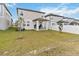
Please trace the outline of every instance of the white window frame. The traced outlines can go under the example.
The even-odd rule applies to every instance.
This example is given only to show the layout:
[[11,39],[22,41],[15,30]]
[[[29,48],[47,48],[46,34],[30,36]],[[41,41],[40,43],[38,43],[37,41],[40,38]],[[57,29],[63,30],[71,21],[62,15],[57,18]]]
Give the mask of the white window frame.
[[3,14],[3,7],[4,6],[0,5],[0,16],[4,15]]

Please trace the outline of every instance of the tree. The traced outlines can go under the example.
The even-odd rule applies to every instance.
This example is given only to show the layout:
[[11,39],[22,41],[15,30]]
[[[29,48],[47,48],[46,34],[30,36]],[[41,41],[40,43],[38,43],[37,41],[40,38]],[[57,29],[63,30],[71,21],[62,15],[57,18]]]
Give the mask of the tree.
[[24,19],[21,17],[18,18],[20,19],[16,21],[15,25],[17,26],[17,30],[22,31],[24,29],[25,23]]
[[60,26],[58,27],[60,32],[62,32],[63,28],[63,21],[61,20],[56,23]]

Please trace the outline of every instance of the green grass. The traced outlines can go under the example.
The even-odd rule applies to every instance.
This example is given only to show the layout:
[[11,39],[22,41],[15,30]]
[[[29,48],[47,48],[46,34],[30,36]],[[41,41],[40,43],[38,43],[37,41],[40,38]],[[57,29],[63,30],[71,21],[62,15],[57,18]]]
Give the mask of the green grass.
[[[51,44],[51,47],[57,47],[48,51],[45,51],[41,53],[37,54],[38,55],[75,55],[73,54],[78,55],[79,55],[79,49],[78,51],[79,47],[79,42],[78,38],[79,40],[79,35],[72,34],[66,33],[62,33],[55,31],[47,30],[49,31],[37,31],[39,32],[35,31],[31,30],[33,31],[26,31],[28,30],[21,32],[15,30],[17,29],[13,28],[11,28],[9,29],[4,31],[0,31],[0,55],[26,55],[29,51],[41,49],[41,48],[50,46]],[[73,49],[74,48],[76,49]],[[75,52],[72,52],[73,51]]]

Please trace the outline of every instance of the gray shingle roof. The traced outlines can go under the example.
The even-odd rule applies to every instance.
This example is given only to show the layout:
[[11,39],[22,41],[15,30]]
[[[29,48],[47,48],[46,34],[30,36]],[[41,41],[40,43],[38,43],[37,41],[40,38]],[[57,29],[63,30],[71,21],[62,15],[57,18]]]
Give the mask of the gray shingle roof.
[[50,13],[50,14],[45,15],[45,17],[52,16],[63,17],[63,16],[58,15]]

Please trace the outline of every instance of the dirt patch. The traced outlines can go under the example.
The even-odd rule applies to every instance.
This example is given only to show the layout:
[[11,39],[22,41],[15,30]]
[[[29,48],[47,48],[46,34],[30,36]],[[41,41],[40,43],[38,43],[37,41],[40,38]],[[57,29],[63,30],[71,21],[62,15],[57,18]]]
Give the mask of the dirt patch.
[[20,36],[15,39],[17,40],[21,40],[25,38],[22,36]]

